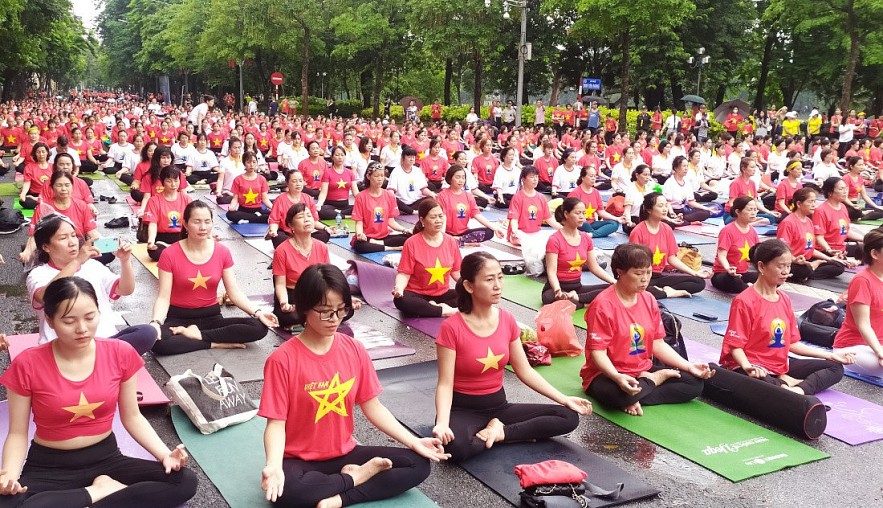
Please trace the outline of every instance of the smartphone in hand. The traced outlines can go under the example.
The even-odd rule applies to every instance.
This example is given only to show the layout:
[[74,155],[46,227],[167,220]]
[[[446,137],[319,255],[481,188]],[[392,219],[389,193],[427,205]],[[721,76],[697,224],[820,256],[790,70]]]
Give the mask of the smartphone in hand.
[[116,252],[119,248],[119,240],[116,238],[107,238],[103,237],[98,239],[94,242],[93,246],[98,249],[101,254],[111,253]]

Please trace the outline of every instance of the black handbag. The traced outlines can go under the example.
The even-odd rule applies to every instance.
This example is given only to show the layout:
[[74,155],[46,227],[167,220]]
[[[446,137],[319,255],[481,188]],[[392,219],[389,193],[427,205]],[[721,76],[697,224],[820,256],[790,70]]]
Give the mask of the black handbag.
[[138,243],[147,243],[148,239],[148,223],[143,221],[140,217],[138,220],[138,226],[136,232],[136,239]]

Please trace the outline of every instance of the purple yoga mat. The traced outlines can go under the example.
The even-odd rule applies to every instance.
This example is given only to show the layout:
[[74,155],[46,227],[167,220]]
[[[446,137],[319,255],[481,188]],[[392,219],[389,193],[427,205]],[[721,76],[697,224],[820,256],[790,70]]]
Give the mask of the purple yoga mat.
[[[793,310],[796,312],[801,312],[810,308],[811,306],[820,301],[818,298],[801,294],[796,292],[784,291],[786,295],[790,298]],[[714,287],[710,280],[706,280],[706,291],[720,295],[734,298],[735,294],[726,293]]]
[[391,268],[373,263],[369,263],[353,260],[348,261],[354,266],[358,274],[360,288],[365,301],[371,306],[400,321],[435,338],[444,318],[413,318],[407,317],[394,306],[392,299],[391,292],[395,282],[396,271]]
[[[883,407],[867,401],[832,389],[829,389],[814,395],[830,409],[827,414],[827,426],[824,433],[829,436],[853,446],[883,439]],[[704,363],[711,362],[718,363],[720,356],[720,350],[695,341],[685,339],[685,344],[691,361]]]

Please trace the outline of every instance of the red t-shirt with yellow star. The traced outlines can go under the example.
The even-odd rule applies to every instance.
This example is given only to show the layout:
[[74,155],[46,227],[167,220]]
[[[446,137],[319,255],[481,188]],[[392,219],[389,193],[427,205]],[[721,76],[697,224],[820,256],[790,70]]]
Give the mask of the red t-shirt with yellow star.
[[729,188],[729,199],[725,206],[725,210],[729,212],[731,202],[739,197],[746,196],[753,198],[757,198],[758,195],[755,182],[749,179],[747,182],[740,176],[733,180]]
[[312,461],[330,460],[349,453],[357,445],[353,437],[355,404],[361,404],[378,396],[382,389],[367,351],[360,343],[342,333],[335,333],[331,348],[322,356],[310,350],[296,337],[285,342],[268,357],[264,367],[264,382],[258,414],[268,419],[285,421],[285,436],[284,457]]
[[485,395],[495,393],[502,388],[504,369],[509,360],[510,343],[520,339],[520,329],[514,317],[508,311],[498,308],[499,318],[496,330],[488,336],[477,336],[468,326],[459,312],[443,320],[436,339],[436,344],[455,352],[453,391],[467,395]]
[[590,351],[606,351],[608,357],[618,372],[635,377],[652,367],[653,341],[666,337],[656,299],[645,290],[637,295],[637,302],[630,307],[626,307],[616,294],[615,287],[611,285],[597,296],[585,313],[588,334],[586,342],[586,362],[580,372],[583,389],[587,389],[594,379],[603,374],[592,358]]
[[356,179],[354,172],[348,168],[344,167],[342,172],[338,173],[334,168],[327,169],[322,176],[322,183],[328,183],[328,192],[326,198],[327,201],[340,201],[347,200],[353,183]]
[[254,179],[246,179],[244,175],[240,175],[235,178],[231,187],[231,191],[237,198],[238,205],[243,208],[255,209],[256,208],[261,208],[262,204],[262,195],[269,192],[269,187],[266,179],[262,176],[256,174]]
[[[746,273],[749,268],[749,252],[750,248],[758,243],[759,239],[756,230],[749,225],[747,234],[738,229],[736,222],[731,222],[721,230],[718,240],[718,250],[723,250],[727,252],[726,257],[730,266],[736,267],[737,273],[742,274]],[[713,272],[718,273],[726,273],[716,255],[713,266]]]
[[276,248],[273,255],[272,268],[272,274],[275,276],[286,276],[286,287],[293,288],[300,276],[306,268],[314,264],[329,264],[330,262],[327,245],[317,240],[312,240],[312,247],[308,257],[306,257],[295,248],[290,240],[286,240]]
[[655,235],[649,231],[645,222],[640,222],[633,230],[629,236],[629,242],[646,245],[650,249],[652,256],[652,271],[655,273],[660,273],[668,267],[668,260],[669,256],[678,254],[678,246],[671,227],[664,222],[660,222],[658,231]]
[[603,209],[603,202],[599,192],[593,188],[591,192],[587,192],[580,186],[578,186],[568,194],[567,197],[577,197],[586,207],[585,215],[586,219],[586,223],[591,223],[595,221],[595,215],[598,211]]
[[428,296],[438,296],[450,290],[451,273],[460,271],[462,258],[457,241],[447,234],[443,234],[442,244],[437,247],[429,246],[422,233],[413,235],[404,244],[400,262],[397,272],[411,275],[405,290]]
[[727,329],[723,341],[720,364],[732,370],[740,366],[733,358],[731,351],[735,348],[742,349],[750,363],[762,366],[772,374],[780,375],[788,372],[788,353],[790,345],[801,340],[790,300],[781,290],[776,289],[778,301],[772,302],[763,298],[752,287],[738,295],[731,304]]
[[147,204],[143,218],[144,222],[157,224],[157,233],[180,233],[182,229],[184,208],[191,202],[190,196],[183,192],[178,192],[177,198],[171,201],[167,200],[164,195],[160,194],[152,195]]
[[37,437],[47,441],[61,441],[79,437],[100,435],[111,430],[121,384],[136,374],[145,363],[131,345],[121,340],[95,338],[95,360],[92,374],[82,381],[70,381],[59,374],[51,342],[30,348],[19,354],[0,378],[0,383],[21,396],[30,397]]
[[480,213],[472,193],[465,191],[461,191],[459,195],[454,193],[448,188],[443,190],[437,195],[437,200],[442,208],[446,217],[446,232],[451,235],[459,236],[469,229],[468,224],[471,219]]
[[158,268],[173,275],[173,280],[170,301],[171,305],[183,308],[206,308],[217,304],[217,288],[222,279],[223,271],[233,266],[232,256],[227,248],[219,243],[214,243],[214,250],[209,260],[202,264],[196,264],[190,261],[182,249],[180,243],[176,242],[164,250],[160,256]]
[[557,254],[557,266],[556,273],[560,282],[571,282],[580,280],[582,272],[582,268],[588,258],[589,252],[593,250],[593,243],[589,234],[579,231],[580,243],[576,246],[571,245],[565,238],[560,230],[552,234],[547,243],[546,248],[546,254],[552,253]]

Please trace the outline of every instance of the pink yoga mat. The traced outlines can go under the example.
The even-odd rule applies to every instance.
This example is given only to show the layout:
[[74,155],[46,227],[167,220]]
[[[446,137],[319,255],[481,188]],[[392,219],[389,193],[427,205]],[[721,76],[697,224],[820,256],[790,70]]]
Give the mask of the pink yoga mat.
[[[143,367],[136,373],[138,390],[143,395],[143,399],[139,401],[139,405],[144,406],[151,405],[170,404],[171,402],[154,380],[150,374]],[[23,351],[38,344],[39,337],[38,334],[8,335],[10,362]]]
[[224,211],[228,211],[229,207],[229,204],[221,204],[217,203],[217,200],[215,195],[210,193],[205,196],[204,199],[213,203],[218,207]]

